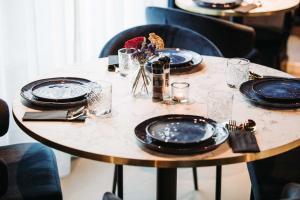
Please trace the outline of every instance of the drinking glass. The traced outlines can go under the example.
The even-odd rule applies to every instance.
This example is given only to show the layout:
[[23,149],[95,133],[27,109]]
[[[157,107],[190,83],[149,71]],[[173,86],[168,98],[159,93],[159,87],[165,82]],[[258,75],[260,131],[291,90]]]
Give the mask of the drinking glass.
[[131,57],[132,53],[136,50],[132,48],[123,48],[118,50],[119,69],[121,76],[125,76],[125,77],[130,73],[132,69],[133,61]]
[[248,81],[249,77],[249,69],[250,61],[246,59],[242,58],[233,58],[227,60],[226,75],[226,81],[228,86],[232,88],[239,88],[239,87],[243,82]]
[[112,87],[111,83],[104,81],[100,81],[92,82],[88,84],[88,88],[90,89],[89,95],[88,93],[87,98],[88,110],[89,114],[93,115],[97,117],[106,116],[110,114],[111,114],[112,106]]
[[234,96],[233,93],[229,92],[221,91],[211,91],[208,93],[207,102],[207,117],[212,119],[218,122],[224,122],[229,120],[232,118],[232,114],[233,100]]

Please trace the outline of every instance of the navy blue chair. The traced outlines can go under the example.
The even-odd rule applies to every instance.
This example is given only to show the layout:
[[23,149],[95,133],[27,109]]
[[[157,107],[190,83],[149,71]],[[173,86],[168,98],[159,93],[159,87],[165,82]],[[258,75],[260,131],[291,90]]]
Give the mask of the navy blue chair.
[[298,147],[285,153],[272,157],[252,162],[247,163],[248,170],[250,177],[252,188],[252,199],[258,200],[273,199],[280,199],[281,195],[281,192],[286,184],[293,182],[300,183],[300,147]]
[[277,28],[269,27],[266,25],[252,25],[256,33],[256,37],[255,46],[258,50],[260,54],[260,60],[259,64],[271,67],[276,69],[280,69],[285,66],[288,59],[287,50],[287,44],[292,28],[294,24],[294,14],[291,12],[287,12],[283,17],[283,22],[281,27]]
[[281,200],[300,200],[300,184],[298,183],[288,183],[284,188],[281,195]]
[[110,55],[114,55],[117,54],[118,49],[123,48],[126,41],[135,37],[142,36],[148,37],[149,33],[153,32],[160,36],[164,39],[166,47],[171,48],[181,48],[191,50],[196,52],[202,55],[219,56],[223,56],[219,49],[212,42],[202,35],[191,30],[183,27],[169,25],[155,24],[151,24],[149,25],[144,25],[131,28],[126,30],[119,33],[107,42],[100,53],[99,57],[106,57]]
[[[25,143],[21,144],[17,144],[4,146],[0,146],[0,200],[62,200],[62,195],[59,176],[58,175],[58,171],[54,154],[50,149],[43,145],[38,143]],[[4,101],[0,99],[0,136],[3,136],[7,132],[9,124],[9,110],[7,105]]]
[[243,25],[216,18],[206,16],[192,13],[177,9],[170,8],[152,7],[147,7],[146,10],[146,18],[148,24],[163,24],[176,25],[184,27],[191,29],[200,34],[204,36],[214,43],[220,50],[225,57],[242,57],[247,58],[254,62],[258,62],[258,53],[254,47],[255,41],[255,33],[254,29],[248,26]]
[[[177,26],[158,24],[152,24],[148,25],[144,25],[131,28],[121,32],[108,41],[104,46],[99,56],[99,58],[117,54],[118,49],[123,48],[125,41],[135,37],[142,36],[148,37],[149,33],[153,32],[162,37],[165,43],[165,47],[172,48],[181,48],[191,50],[203,55],[216,56],[221,57],[223,56],[219,49],[209,40],[205,37],[198,33],[186,28]],[[118,195],[121,199],[123,196],[123,165],[117,165],[115,166],[112,190],[114,194],[116,191],[116,187],[118,187]],[[221,166],[217,166],[217,193],[220,194],[221,176]],[[194,186],[197,191],[198,189],[197,176],[197,172],[196,168],[193,168],[193,174]]]

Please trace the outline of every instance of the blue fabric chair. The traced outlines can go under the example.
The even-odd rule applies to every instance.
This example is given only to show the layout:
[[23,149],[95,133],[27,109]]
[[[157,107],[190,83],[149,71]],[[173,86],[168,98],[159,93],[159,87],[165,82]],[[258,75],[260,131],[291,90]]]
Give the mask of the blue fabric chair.
[[287,50],[287,43],[293,26],[294,16],[292,12],[289,12],[284,15],[283,20],[282,26],[278,28],[270,27],[262,25],[252,25],[256,33],[256,37],[255,46],[258,50],[260,54],[260,64],[281,70],[281,66],[284,66],[288,59]]
[[[22,144],[18,144],[3,146],[0,147],[0,199],[3,200],[62,200],[62,195],[59,176],[55,157],[52,151],[44,145],[37,143],[24,143]],[[9,115],[8,105],[2,100],[0,98],[0,135],[4,135],[8,131]]]
[[298,183],[288,183],[284,188],[281,195],[281,200],[300,200],[300,184]]
[[[172,48],[181,48],[191,50],[203,55],[216,56],[221,57],[223,56],[219,49],[209,40],[205,37],[198,33],[186,28],[178,26],[167,25],[161,24],[152,24],[148,25],[144,25],[131,28],[121,32],[108,41],[104,46],[99,56],[99,58],[117,54],[118,49],[123,48],[124,44],[126,41],[135,37],[142,36],[148,37],[149,33],[153,32],[162,37],[165,43],[165,47]],[[123,166],[119,165],[115,166],[112,190],[114,194],[116,191],[116,187],[118,184],[118,195],[121,199],[123,196]],[[220,194],[221,176],[221,166],[217,166],[217,190],[218,195]],[[198,189],[197,176],[197,172],[196,168],[193,168],[193,174],[194,186],[196,190]]]
[[167,25],[157,24],[153,24],[149,25],[144,25],[131,28],[121,32],[108,41],[103,48],[99,56],[100,57],[106,57],[110,55],[116,55],[119,48],[123,48],[126,41],[135,37],[142,36],[148,37],[149,33],[153,32],[160,36],[164,39],[165,43],[165,47],[172,48],[182,48],[194,51],[202,55],[223,56],[219,49],[212,42],[202,35],[191,30],[183,27]]
[[177,9],[168,8],[152,7],[147,7],[146,10],[146,18],[148,24],[163,24],[176,25],[184,27],[191,29],[200,34],[204,36],[214,43],[220,50],[225,57],[242,57],[247,58],[254,62],[258,61],[258,52],[254,49],[255,39],[255,33],[254,29],[248,26],[243,25],[216,18],[206,16],[192,13]]
[[273,199],[280,199],[281,192],[286,184],[293,182],[300,183],[300,147],[298,147],[285,153],[269,158],[247,163],[248,171],[250,176],[252,188],[252,199],[258,200]]

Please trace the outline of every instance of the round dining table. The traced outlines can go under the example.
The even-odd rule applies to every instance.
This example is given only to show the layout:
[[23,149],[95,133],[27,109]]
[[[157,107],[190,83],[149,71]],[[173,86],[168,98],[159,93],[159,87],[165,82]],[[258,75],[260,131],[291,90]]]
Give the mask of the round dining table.
[[[22,121],[25,111],[39,111],[23,104],[21,98],[18,94],[13,103],[13,115],[16,122],[23,131],[36,140],[48,146],[70,154],[89,159],[121,165],[131,165],[157,168],[157,200],[176,200],[176,184],[177,168],[207,166],[214,166],[253,161],[277,155],[300,146],[300,109],[286,110],[275,110],[258,107],[252,104],[242,96],[238,89],[232,89],[227,86],[225,78],[226,58],[203,56],[203,61],[200,67],[195,68],[194,71],[185,74],[171,75],[171,81],[184,81],[190,83],[189,103],[183,104],[176,104],[154,103],[151,97],[135,98],[130,93],[130,77],[122,77],[119,73],[107,71],[108,59],[104,58],[84,64],[71,65],[63,67],[37,78],[62,77],[79,77],[91,80],[106,80],[112,82],[112,116],[87,118],[84,123],[72,122],[44,122]],[[214,90],[219,90],[234,93],[234,99],[232,113],[232,118],[239,122],[243,122],[248,119],[256,120],[257,125],[255,133],[260,152],[256,153],[234,153],[226,142],[214,150],[209,152],[189,155],[172,155],[155,152],[141,147],[135,136],[134,129],[138,124],[147,119],[157,116],[169,114],[184,114],[206,116],[207,108],[207,92]],[[270,75],[291,77],[287,74],[261,65],[251,64],[249,70],[262,75]]]
[[217,16],[221,17],[223,16],[238,17],[265,16],[269,16],[278,13],[283,12],[287,12],[294,9],[298,6],[300,1],[298,0],[258,0],[261,2],[261,6],[257,7],[258,8],[253,9],[246,13],[235,12],[234,9],[220,9],[201,7],[196,4],[193,0],[175,0],[175,5],[180,8],[187,11],[206,15]]

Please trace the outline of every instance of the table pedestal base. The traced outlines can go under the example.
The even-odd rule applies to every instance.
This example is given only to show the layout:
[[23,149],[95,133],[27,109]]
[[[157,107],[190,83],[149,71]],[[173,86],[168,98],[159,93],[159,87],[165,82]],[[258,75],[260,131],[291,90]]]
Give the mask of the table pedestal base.
[[156,200],[176,200],[177,190],[177,169],[175,168],[158,168],[157,171],[157,193]]

